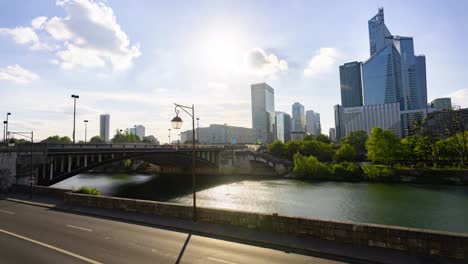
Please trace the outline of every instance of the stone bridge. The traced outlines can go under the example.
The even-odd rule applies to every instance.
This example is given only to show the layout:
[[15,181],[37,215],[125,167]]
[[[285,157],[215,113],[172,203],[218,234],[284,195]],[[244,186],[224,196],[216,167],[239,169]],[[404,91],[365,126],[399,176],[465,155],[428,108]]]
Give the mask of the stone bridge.
[[[31,170],[34,174],[33,183],[38,185],[49,186],[78,174],[120,161],[129,160],[145,161],[160,167],[162,173],[189,173],[192,165],[192,145],[170,145],[136,144],[55,144],[41,143],[29,144],[17,144],[14,148],[0,148],[0,156],[14,157],[16,161],[16,177],[16,182],[27,183],[31,180]],[[266,154],[248,150],[246,146],[196,145],[196,159],[195,164],[197,173],[212,174],[237,174],[282,175],[290,171],[292,166],[288,161],[278,160]]]

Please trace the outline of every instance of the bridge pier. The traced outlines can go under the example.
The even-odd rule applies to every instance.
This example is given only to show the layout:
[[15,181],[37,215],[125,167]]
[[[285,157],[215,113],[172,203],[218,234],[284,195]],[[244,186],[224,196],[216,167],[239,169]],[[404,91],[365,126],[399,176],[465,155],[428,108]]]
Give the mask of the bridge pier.
[[84,166],[87,167],[87,156],[85,153],[84,158]]
[[67,163],[68,167],[68,172],[71,172],[72,162],[72,156],[70,155],[68,155],[68,165]]
[[53,171],[54,167],[54,163],[50,163],[49,167],[50,166],[49,180],[52,180],[53,179],[53,175],[54,169]]

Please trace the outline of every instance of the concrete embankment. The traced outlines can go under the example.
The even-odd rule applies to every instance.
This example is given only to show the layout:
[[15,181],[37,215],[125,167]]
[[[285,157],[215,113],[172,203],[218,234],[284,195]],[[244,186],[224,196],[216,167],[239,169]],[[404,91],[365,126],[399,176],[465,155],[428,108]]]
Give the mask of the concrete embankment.
[[[274,214],[265,214],[233,210],[197,207],[197,215],[199,223],[208,223],[228,225],[303,237],[307,237],[350,244],[357,246],[390,249],[421,255],[445,257],[468,260],[468,234],[446,232],[409,228],[361,223],[341,221],[302,218],[285,216]],[[144,215],[169,217],[183,219],[192,219],[192,207],[187,205],[141,200],[79,194],[64,190],[35,186],[33,191],[37,194],[51,195],[57,197],[62,197],[67,205],[85,207],[107,209],[135,213]],[[30,190],[26,188],[22,191]]]

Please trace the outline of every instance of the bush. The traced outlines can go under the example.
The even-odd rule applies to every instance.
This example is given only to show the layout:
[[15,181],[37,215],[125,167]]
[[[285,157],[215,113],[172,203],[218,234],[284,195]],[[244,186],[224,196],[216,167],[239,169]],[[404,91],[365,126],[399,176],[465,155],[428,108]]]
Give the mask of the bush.
[[94,188],[86,187],[84,186],[82,187],[75,192],[78,193],[92,195],[100,195],[100,191],[98,189]]
[[368,179],[374,179],[379,178],[392,176],[392,171],[389,167],[382,165],[369,165],[365,164],[362,168],[364,173]]
[[345,162],[341,163],[337,163],[333,165],[331,169],[332,171],[333,179],[340,180],[358,180],[362,179],[362,175],[363,173],[361,168],[355,164],[350,162]]
[[311,178],[316,179],[325,179],[330,178],[331,174],[330,170],[326,164],[319,162],[317,158],[313,156],[306,157],[300,154],[294,154],[294,171],[298,176]]
[[345,143],[336,151],[336,159],[338,162],[345,161],[353,161],[356,157],[357,154],[355,148],[353,147],[349,144]]

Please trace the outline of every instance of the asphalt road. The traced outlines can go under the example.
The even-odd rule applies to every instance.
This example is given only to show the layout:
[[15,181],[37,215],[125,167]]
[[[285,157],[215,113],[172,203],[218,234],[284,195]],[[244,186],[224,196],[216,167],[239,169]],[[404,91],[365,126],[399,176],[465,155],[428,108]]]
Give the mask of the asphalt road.
[[152,227],[53,210],[4,200],[0,200],[0,263],[179,263],[212,263],[217,264],[256,263],[286,263],[290,264],[299,263],[343,263],[334,261],[301,255],[288,253],[281,251],[215,239]]

